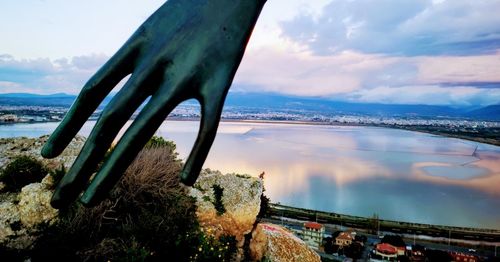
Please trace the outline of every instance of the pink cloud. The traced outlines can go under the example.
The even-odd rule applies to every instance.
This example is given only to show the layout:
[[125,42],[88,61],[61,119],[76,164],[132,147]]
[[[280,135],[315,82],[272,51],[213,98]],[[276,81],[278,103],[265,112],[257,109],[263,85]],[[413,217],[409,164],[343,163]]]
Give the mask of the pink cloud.
[[399,59],[395,58],[357,53],[348,51],[329,56],[316,56],[306,52],[288,52],[283,50],[271,48],[262,48],[251,50],[246,54],[235,79],[235,84],[258,86],[261,91],[270,91],[297,95],[314,96],[324,96],[348,93],[362,88],[364,83],[370,75],[396,63]]
[[462,56],[444,56],[432,57],[424,56],[415,58],[415,63],[418,67],[419,70],[418,79],[420,83],[425,83],[429,84],[454,82],[458,83],[483,82],[500,82],[500,51],[495,52],[497,53],[486,55]]

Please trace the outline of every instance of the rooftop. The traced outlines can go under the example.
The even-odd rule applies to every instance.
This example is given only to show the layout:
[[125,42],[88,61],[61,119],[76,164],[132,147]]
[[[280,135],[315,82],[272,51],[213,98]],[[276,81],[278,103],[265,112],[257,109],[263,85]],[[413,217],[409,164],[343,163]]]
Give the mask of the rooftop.
[[397,248],[394,246],[390,244],[386,243],[381,243],[376,245],[376,250],[382,253],[387,254],[393,254],[397,253]]
[[304,225],[305,228],[310,228],[320,230],[323,226],[322,224],[315,222],[308,222],[304,223]]
[[350,232],[341,232],[336,238],[336,239],[349,240],[353,240],[353,238]]

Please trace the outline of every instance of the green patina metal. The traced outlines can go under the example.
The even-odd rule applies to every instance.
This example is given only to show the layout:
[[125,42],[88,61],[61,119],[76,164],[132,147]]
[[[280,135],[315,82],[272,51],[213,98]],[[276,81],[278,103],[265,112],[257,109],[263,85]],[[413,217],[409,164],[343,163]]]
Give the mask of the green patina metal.
[[[102,200],[116,183],[128,166],[173,109],[183,101],[194,98],[200,102],[202,117],[198,136],[181,174],[181,181],[188,186],[195,183],[215,137],[224,101],[242,57],[251,33],[266,0],[169,0],[147,19],[123,46],[118,51],[85,85],[67,114],[42,149],[42,155],[47,158],[55,157],[60,154],[107,95],[126,75],[131,75],[129,79],[103,111],[74,164],[58,185],[50,203],[57,208],[65,207],[78,198],[84,189],[81,201],[87,205],[94,205]],[[112,153],[85,190],[89,180],[120,130],[135,111],[148,97],[152,97],[116,145]]]

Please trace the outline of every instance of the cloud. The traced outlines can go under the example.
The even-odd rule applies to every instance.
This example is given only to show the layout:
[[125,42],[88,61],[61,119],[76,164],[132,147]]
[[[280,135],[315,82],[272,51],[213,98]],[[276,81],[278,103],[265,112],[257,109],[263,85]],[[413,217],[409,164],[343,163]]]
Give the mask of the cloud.
[[303,45],[316,54],[324,55],[351,49],[368,53],[380,53],[409,56],[422,55],[458,55],[481,54],[493,52],[500,48],[500,18],[497,14],[500,9],[500,0],[484,0],[472,1],[464,0],[432,1],[364,0],[352,1],[334,0],[324,7],[321,16],[306,14],[297,16],[293,19],[281,23],[282,36]]
[[[236,76],[232,91],[261,92],[272,92],[291,95],[306,96],[319,96],[332,99],[359,102],[461,105],[487,105],[499,102],[500,84],[500,52],[486,55],[464,56],[420,56],[412,57],[362,53],[353,51],[346,51],[325,55],[318,55],[308,51],[297,51],[292,47],[286,48],[280,47],[264,47],[247,50]],[[77,94],[85,83],[109,57],[102,55],[79,56],[68,59],[17,59],[8,55],[0,55],[0,93],[13,92],[25,92],[45,94],[63,92]]]
[[488,86],[483,83],[490,83],[489,87],[494,87],[496,86],[492,83],[496,83],[500,82],[500,51],[497,50],[496,52],[488,55],[453,56],[437,56],[433,57],[429,56],[415,58],[418,68],[419,73],[418,78],[421,82],[430,83],[459,83],[467,83],[484,87],[488,87]]
[[48,94],[60,92],[72,93],[73,94],[78,93],[87,80],[91,77],[108,58],[103,55],[94,55],[73,57],[69,60],[64,58],[55,60],[51,60],[47,58],[29,59],[17,59],[12,56],[4,54],[0,56],[0,93],[17,92],[26,92],[42,94]]
[[[350,92],[364,87],[365,78],[371,78],[379,72],[386,71],[384,75],[377,77],[372,81],[380,81],[390,73],[400,71],[394,65],[398,63],[398,58],[394,58],[375,55],[370,55],[351,52],[345,52],[329,56],[318,56],[305,52],[289,52],[285,50],[270,48],[263,48],[256,50],[251,50],[246,54],[235,79],[236,85],[254,88],[246,91],[267,91],[306,96],[327,96]],[[398,77],[405,78],[404,73]]]
[[486,55],[465,56],[422,56],[412,57],[362,53],[351,51],[346,51],[325,55],[319,55],[306,51],[293,51],[270,47],[248,51],[241,64],[235,79],[234,91],[263,91],[302,96],[320,96],[338,100],[346,100],[356,102],[411,104],[454,105],[460,106],[471,105],[486,105],[498,103],[500,87],[500,52]]

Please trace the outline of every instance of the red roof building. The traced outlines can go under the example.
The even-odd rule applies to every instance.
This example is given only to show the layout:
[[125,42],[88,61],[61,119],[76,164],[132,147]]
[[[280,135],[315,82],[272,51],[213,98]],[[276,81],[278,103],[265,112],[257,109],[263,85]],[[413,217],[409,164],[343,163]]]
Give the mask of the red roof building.
[[306,222],[304,225],[304,227],[312,229],[321,230],[322,227],[323,229],[323,225],[319,223],[315,222]]
[[381,244],[377,244],[376,249],[379,252],[386,254],[397,254],[397,248],[389,244],[385,243],[379,243]]
[[375,250],[375,254],[382,257],[382,259],[386,260],[384,259],[390,260],[395,259],[398,255],[398,248],[390,244],[386,243],[380,243],[376,245]]
[[321,246],[325,229],[323,225],[319,223],[315,222],[305,222],[303,226],[303,230],[302,237],[304,241],[305,242],[311,247],[316,248],[314,249],[319,249]]

